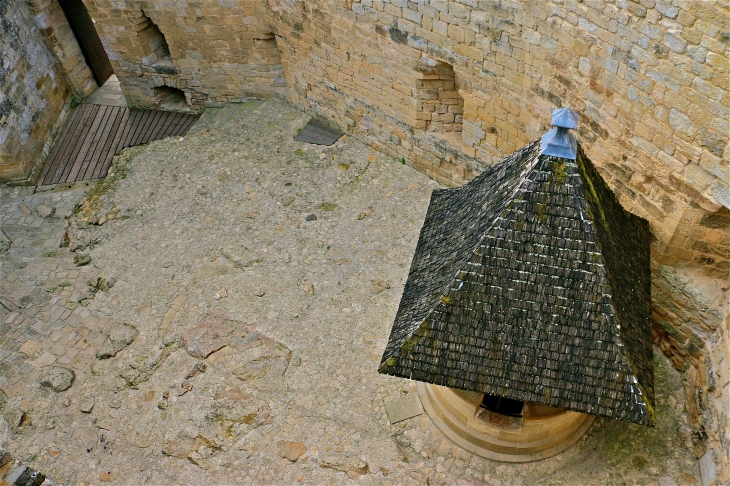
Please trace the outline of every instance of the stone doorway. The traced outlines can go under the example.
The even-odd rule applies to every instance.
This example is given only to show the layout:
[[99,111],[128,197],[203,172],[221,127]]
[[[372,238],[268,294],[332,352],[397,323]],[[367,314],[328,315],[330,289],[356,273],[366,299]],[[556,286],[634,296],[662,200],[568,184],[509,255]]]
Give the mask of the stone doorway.
[[65,16],[67,19],[76,38],[87,63],[91,69],[98,85],[102,86],[114,73],[112,66],[100,39],[95,27],[94,22],[81,0],[60,0],[60,4]]

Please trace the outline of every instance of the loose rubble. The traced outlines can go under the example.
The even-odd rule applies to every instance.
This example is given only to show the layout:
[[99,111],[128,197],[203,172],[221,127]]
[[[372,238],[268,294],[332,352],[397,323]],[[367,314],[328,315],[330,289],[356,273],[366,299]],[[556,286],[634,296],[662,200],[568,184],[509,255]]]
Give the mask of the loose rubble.
[[69,369],[55,366],[46,369],[40,381],[41,385],[51,388],[55,392],[61,392],[70,388],[75,380],[75,375],[74,371]]

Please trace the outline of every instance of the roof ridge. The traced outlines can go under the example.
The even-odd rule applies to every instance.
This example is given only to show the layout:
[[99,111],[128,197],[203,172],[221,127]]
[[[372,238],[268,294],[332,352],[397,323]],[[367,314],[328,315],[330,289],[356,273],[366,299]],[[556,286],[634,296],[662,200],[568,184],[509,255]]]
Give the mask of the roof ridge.
[[[653,408],[649,403],[648,397],[643,392],[639,379],[638,368],[634,362],[632,355],[629,351],[621,331],[621,324],[617,315],[615,324],[616,330],[614,334],[617,340],[616,344],[626,349],[620,356],[631,371],[632,385],[637,385],[638,389],[638,395],[644,397],[643,404],[648,416],[648,422],[654,425],[654,417]],[[595,243],[598,248],[602,264],[597,265],[597,270],[603,277],[607,283],[610,291],[606,296],[610,301],[607,305],[610,305],[614,310],[614,314],[616,308],[614,300],[614,285],[607,269],[607,265],[604,255],[606,254],[603,239],[598,236],[594,223],[589,219],[584,218],[581,210],[581,227],[584,228],[584,232],[588,232],[590,227],[590,232],[595,235]],[[576,175],[581,184],[594,184],[587,175],[580,174],[581,171],[578,159],[567,162],[577,166],[579,171]],[[589,207],[588,202],[585,198],[581,199],[576,192],[576,185],[571,184],[573,188],[573,196],[579,208],[585,206],[585,211],[591,211]],[[579,149],[582,156],[586,155]],[[634,396],[638,396],[635,392]]]
[[[621,346],[627,350],[621,355],[631,371],[631,375],[638,390],[638,394],[642,397],[648,423],[654,425],[655,421],[652,395],[647,393],[643,388],[638,364],[636,363],[635,354],[626,342],[618,309],[615,303],[615,294],[617,289],[613,288],[618,284],[609,272],[609,265],[604,255],[608,255],[604,245],[609,242],[598,236],[598,229],[594,221],[582,220],[582,225],[590,224],[592,230],[596,236],[596,244],[599,248],[603,264],[599,269],[605,276],[611,290],[609,297],[616,316],[617,337]],[[574,162],[578,167],[581,173],[580,181],[584,184],[591,185],[590,191],[595,194],[596,190],[591,176],[585,168],[580,168],[587,158],[580,145],[578,151],[578,156]],[[588,198],[581,199],[575,193],[574,197],[585,205],[587,211],[592,212]],[[621,210],[630,216],[636,217],[622,207]],[[602,213],[599,218],[606,218]],[[598,219],[594,214],[593,219]]]
[[[518,182],[510,193],[500,204],[499,214],[501,214],[512,199],[518,193],[520,188],[526,181],[526,175],[532,171],[540,158],[539,152],[533,156],[531,162],[526,163],[523,169],[515,180]],[[442,297],[446,295],[452,284],[456,279],[461,270],[460,269],[467,263],[481,243],[487,236],[499,218],[497,218],[485,230],[473,249],[469,252],[465,252],[466,255],[457,267],[457,275],[452,276],[450,280],[444,285],[443,290],[439,293]],[[401,350],[407,347],[408,351],[419,342],[413,339],[417,332],[427,323],[438,306],[439,302],[435,301],[432,307],[425,315],[419,324],[397,349]],[[402,351],[400,356],[392,356],[381,364],[378,371],[382,373],[387,373],[387,368],[394,366],[403,355]],[[515,153],[515,160],[519,159],[520,152],[534,150],[538,145],[539,139],[537,139],[527,145]],[[464,185],[455,189],[464,191],[469,185]]]

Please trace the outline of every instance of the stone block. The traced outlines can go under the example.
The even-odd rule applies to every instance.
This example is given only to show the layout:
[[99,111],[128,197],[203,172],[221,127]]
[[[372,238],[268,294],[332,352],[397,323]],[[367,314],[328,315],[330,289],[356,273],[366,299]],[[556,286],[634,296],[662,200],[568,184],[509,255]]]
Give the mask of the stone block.
[[701,483],[702,486],[711,486],[714,484],[717,477],[717,473],[714,461],[713,459],[714,455],[712,449],[702,456],[699,460]]
[[669,124],[676,132],[680,137],[686,140],[690,140],[694,136],[697,131],[697,126],[687,115],[675,108],[671,108],[669,114]]
[[730,73],[730,59],[726,55],[722,54],[717,54],[713,52],[709,52],[707,55],[706,62],[715,69],[720,72],[726,74]]
[[386,410],[390,423],[394,424],[422,414],[422,409],[417,394],[412,393],[392,401],[385,405]]

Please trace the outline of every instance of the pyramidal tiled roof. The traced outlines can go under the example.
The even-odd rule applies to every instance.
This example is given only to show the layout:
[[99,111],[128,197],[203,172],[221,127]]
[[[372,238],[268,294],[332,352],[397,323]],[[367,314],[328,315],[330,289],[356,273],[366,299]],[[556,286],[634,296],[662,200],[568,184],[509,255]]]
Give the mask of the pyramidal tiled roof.
[[626,212],[580,148],[575,161],[541,154],[539,140],[524,147],[461,188],[433,192],[395,321],[379,368],[379,372],[449,387],[485,393],[649,425],[654,425],[653,369],[650,321],[649,229],[647,221]]

